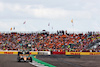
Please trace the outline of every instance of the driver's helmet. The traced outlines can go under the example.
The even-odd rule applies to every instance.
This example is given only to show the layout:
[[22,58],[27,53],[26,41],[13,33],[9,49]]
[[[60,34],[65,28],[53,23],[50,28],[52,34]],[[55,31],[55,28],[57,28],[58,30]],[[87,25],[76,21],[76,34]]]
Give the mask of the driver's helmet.
[[27,52],[24,50],[21,52],[24,54]]

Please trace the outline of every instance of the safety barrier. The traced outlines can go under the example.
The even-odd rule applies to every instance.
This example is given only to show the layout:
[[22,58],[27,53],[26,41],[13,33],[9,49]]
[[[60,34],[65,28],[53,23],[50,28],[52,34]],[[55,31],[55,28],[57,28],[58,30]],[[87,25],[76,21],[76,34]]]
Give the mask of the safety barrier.
[[38,51],[38,55],[51,55],[51,52],[49,51]]
[[[51,55],[51,52],[49,51],[30,51],[30,54],[33,55]],[[0,54],[18,54],[18,51],[0,51]]]
[[38,52],[36,51],[30,51],[30,54],[33,55],[38,55]]
[[55,55],[65,55],[65,52],[60,52],[52,51],[52,54]]
[[0,51],[0,54],[18,54],[18,51]]
[[[53,55],[100,55],[100,52],[52,52]],[[33,55],[51,55],[51,52],[49,51],[30,51],[30,54]],[[18,54],[18,51],[0,51],[0,54]]]
[[[18,54],[18,51],[0,51],[0,54]],[[30,51],[30,54],[34,55],[38,55],[38,52],[36,51]]]
[[66,52],[65,55],[100,55],[100,52]]

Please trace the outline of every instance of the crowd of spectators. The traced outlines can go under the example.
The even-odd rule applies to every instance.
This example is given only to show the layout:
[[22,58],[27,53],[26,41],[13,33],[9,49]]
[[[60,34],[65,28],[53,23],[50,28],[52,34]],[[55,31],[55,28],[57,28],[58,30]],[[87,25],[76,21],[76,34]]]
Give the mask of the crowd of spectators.
[[91,32],[83,34],[84,33],[75,34],[77,33],[67,33],[67,30],[66,32],[62,31],[57,31],[57,33],[50,34],[49,32],[35,33],[19,33],[15,32],[11,33],[0,33],[0,50],[16,50],[20,49],[24,47],[28,49],[31,49],[33,51],[59,51],[74,52],[91,52],[89,51],[96,52],[100,52],[100,46],[97,47],[97,49],[89,49],[89,45],[90,45],[94,42],[98,40],[100,40],[100,35],[99,33],[95,33]]

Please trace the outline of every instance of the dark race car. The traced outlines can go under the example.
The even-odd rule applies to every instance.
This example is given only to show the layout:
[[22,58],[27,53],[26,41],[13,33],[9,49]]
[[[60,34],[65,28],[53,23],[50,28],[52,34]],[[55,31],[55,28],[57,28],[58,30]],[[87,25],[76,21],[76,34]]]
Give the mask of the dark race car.
[[17,60],[18,62],[23,61],[27,61],[32,62],[32,57],[30,57],[30,53],[27,51],[19,51],[18,54]]

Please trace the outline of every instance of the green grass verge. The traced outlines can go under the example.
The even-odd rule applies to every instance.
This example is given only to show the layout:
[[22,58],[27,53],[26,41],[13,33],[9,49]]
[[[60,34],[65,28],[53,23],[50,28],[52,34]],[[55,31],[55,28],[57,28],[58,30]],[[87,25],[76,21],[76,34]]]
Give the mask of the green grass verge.
[[36,55],[31,55],[33,61],[34,60],[36,62],[37,62],[44,65],[44,66],[53,67],[57,67],[55,66],[50,64],[42,61],[36,58],[33,57]]

